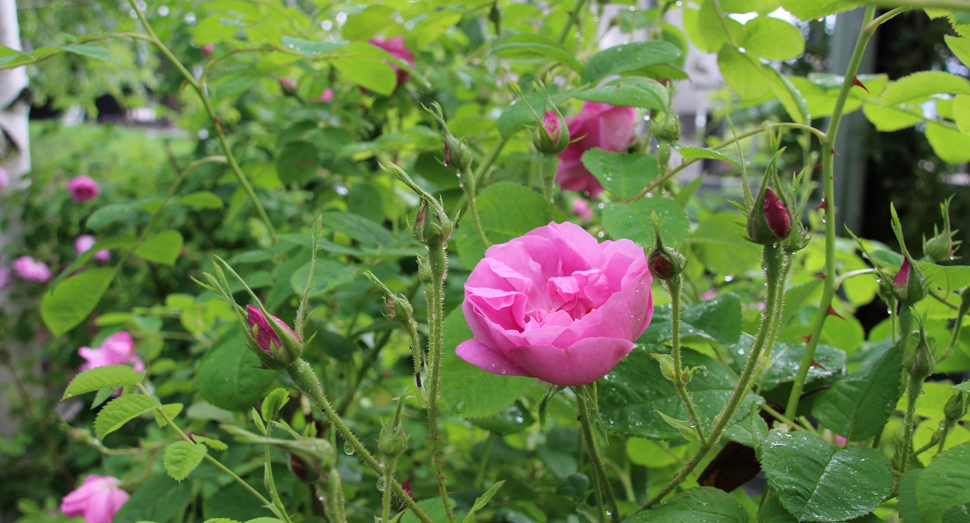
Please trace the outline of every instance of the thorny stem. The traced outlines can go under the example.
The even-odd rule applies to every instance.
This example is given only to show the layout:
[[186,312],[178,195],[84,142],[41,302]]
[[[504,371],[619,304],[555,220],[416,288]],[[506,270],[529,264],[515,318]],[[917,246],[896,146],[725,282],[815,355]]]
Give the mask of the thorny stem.
[[[823,197],[827,203],[824,209],[825,215],[825,278],[823,284],[823,294],[797,375],[794,381],[785,413],[786,417],[794,418],[798,405],[828,312],[838,284],[836,277],[836,248],[833,152],[831,145],[836,143],[836,138],[846,102],[853,85],[867,44],[872,34],[861,30],[846,72],[826,134],[829,143],[822,143],[823,183]],[[875,7],[870,5],[866,9],[862,24],[864,28],[873,20]]]
[[460,173],[462,180],[462,186],[466,195],[469,209],[474,227],[481,242],[486,248],[492,245],[486,236],[480,220],[476,200],[476,175],[472,173],[470,167],[466,167],[465,171]]
[[449,522],[456,523],[445,484],[445,478],[443,473],[437,415],[440,390],[440,380],[441,359],[444,340],[443,331],[443,320],[444,282],[447,272],[447,257],[443,243],[433,243],[428,246],[428,260],[432,279],[425,283],[425,294],[428,307],[429,341],[429,357],[431,365],[428,404],[428,414],[433,463],[437,479],[441,499]]
[[[264,446],[264,451],[265,459],[264,463],[265,475],[265,485],[271,496],[274,505],[277,507],[278,511],[284,515],[287,522],[291,522],[290,518],[283,504],[276,487],[272,471],[270,452],[270,445],[267,441]],[[270,437],[273,424],[271,420],[267,427],[267,440]]]
[[900,458],[899,463],[899,471],[905,473],[908,467],[908,462],[911,450],[914,431],[914,421],[916,408],[916,404],[922,392],[923,380],[910,375],[907,390],[907,408],[904,421],[904,436],[901,449],[899,451]]
[[392,490],[390,486],[393,480],[398,458],[384,455],[383,460],[383,472],[382,476],[384,484],[382,496],[382,516],[381,523],[390,522],[390,512],[392,501]]
[[571,12],[569,17],[558,38],[558,43],[563,44],[568,36],[570,31],[577,21],[580,14],[585,6],[586,0],[577,0],[576,4]]
[[182,75],[187,83],[195,90],[203,104],[209,116],[229,164],[241,185],[252,201],[275,243],[277,239],[275,228],[249,182],[236,161],[222,129],[221,122],[215,113],[207,94],[204,84],[200,84],[171,51],[160,41],[149,22],[135,0],[129,0],[130,5],[142,23],[151,40],[150,40],[169,61]]
[[[611,486],[591,427],[589,411],[587,404],[589,397],[588,391],[584,388],[577,388],[576,401],[584,439],[597,484],[597,493],[601,490],[609,506],[610,516],[612,523],[621,523],[620,515],[616,499]],[[602,503],[599,504],[602,509]]]
[[784,275],[787,271],[788,255],[777,244],[764,246],[763,261],[768,289],[761,321],[756,338],[750,349],[748,360],[743,370],[736,387],[726,407],[716,418],[715,424],[707,438],[703,440],[697,453],[689,463],[658,493],[645,503],[638,511],[649,509],[674,490],[702,462],[715,446],[749,390],[761,361],[769,355],[773,340],[772,336],[775,331],[773,324],[777,314],[777,309],[783,306]]
[[674,385],[688,409],[690,423],[698,433],[699,441],[704,441],[705,437],[699,416],[689,395],[684,380],[681,353],[680,325],[681,319],[681,302],[682,280],[679,274],[666,281],[671,300],[671,312],[672,352],[674,371]]
[[[309,363],[304,360],[300,359],[286,369],[295,386],[305,395],[315,407],[324,411],[330,422],[352,447],[359,458],[377,474],[382,474],[382,466],[358,439],[336,412],[324,395],[318,378]],[[398,481],[392,478],[392,482],[384,488],[393,488],[396,495],[402,499],[422,523],[435,523],[427,514],[403,489]]]

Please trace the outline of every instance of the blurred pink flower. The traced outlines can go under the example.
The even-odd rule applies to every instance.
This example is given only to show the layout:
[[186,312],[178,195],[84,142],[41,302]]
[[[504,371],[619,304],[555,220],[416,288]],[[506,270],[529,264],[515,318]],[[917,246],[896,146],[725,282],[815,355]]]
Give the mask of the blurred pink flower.
[[[404,46],[404,36],[399,36],[387,40],[376,38],[369,40],[369,43],[383,49],[394,57],[398,59],[406,62],[412,66],[415,64],[413,53]],[[393,68],[397,75],[397,84],[399,85],[407,82],[412,77],[410,73],[402,69],[395,63],[389,61],[389,65]]]
[[716,296],[716,289],[711,288],[707,291],[704,292],[701,297],[702,301],[706,301],[712,299]]
[[76,202],[81,202],[93,199],[99,196],[101,191],[99,185],[93,179],[86,175],[82,175],[71,179],[68,183],[68,188],[71,193],[72,199]]
[[23,256],[16,259],[12,265],[12,269],[17,276],[23,279],[40,283],[43,283],[50,279],[52,273],[48,266],[44,263],[36,260],[30,256]]
[[131,365],[136,372],[144,371],[145,366],[141,359],[136,355],[134,343],[131,335],[126,331],[119,331],[106,338],[98,348],[81,347],[77,352],[87,361],[78,369],[82,372],[93,368],[110,365]]
[[[96,242],[96,240],[93,236],[87,235],[81,235],[75,239],[74,246],[78,255],[82,254],[90,250]],[[102,249],[93,254],[93,259],[100,262],[105,262],[110,260],[110,252],[106,249]]]
[[82,516],[86,523],[110,523],[115,515],[121,507],[130,497],[128,493],[118,487],[120,480],[109,476],[88,475],[85,479],[83,484],[62,499],[60,509],[67,517],[75,517]]
[[334,96],[334,91],[330,88],[326,88],[321,95],[316,101],[328,103],[332,101]]
[[845,447],[847,443],[847,442],[846,438],[836,434],[835,436],[834,434],[834,442],[837,446],[841,447]]
[[0,167],[0,189],[4,189],[8,187],[10,183],[9,177],[7,172],[4,168]]
[[584,223],[589,221],[593,215],[593,210],[589,203],[586,199],[580,197],[573,200],[571,207],[572,213],[580,218]]
[[279,81],[280,86],[285,90],[289,89],[290,90],[295,91],[297,88],[297,84],[289,79],[281,78]]
[[201,51],[204,57],[210,57],[214,50],[214,44],[211,43],[204,46]]
[[579,113],[570,120],[568,128],[571,143],[559,156],[561,162],[557,170],[556,181],[566,190],[581,192],[587,191],[593,199],[600,194],[604,189],[600,182],[582,163],[582,155],[590,149],[598,148],[614,152],[625,151],[631,141],[636,120],[636,111],[631,107],[618,107],[603,103],[586,102]]

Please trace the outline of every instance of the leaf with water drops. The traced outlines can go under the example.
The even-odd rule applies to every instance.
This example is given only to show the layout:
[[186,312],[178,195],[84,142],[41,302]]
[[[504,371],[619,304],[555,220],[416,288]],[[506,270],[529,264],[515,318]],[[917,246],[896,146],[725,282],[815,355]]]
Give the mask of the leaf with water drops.
[[[714,341],[724,346],[744,343],[738,341],[741,334],[741,325],[742,321],[740,297],[732,292],[700,303],[683,306],[681,318],[681,338],[686,341]],[[643,344],[655,344],[668,343],[672,340],[671,321],[671,306],[665,305],[656,307],[650,324],[637,342]],[[745,347],[750,347],[749,341]]]
[[746,523],[750,521],[749,514],[742,504],[721,490],[709,487],[698,487],[687,491],[672,498],[668,501],[649,510],[640,512],[630,518],[626,519],[624,523]]
[[772,490],[776,492],[785,508],[800,521],[818,521],[831,522],[848,520],[870,513],[890,494],[894,480],[888,458],[876,449],[854,446],[840,448],[808,432],[783,433],[773,430],[761,446],[762,467]]
[[651,218],[654,212],[659,216],[661,233],[665,244],[671,246],[681,244],[686,240],[690,224],[685,210],[672,200],[658,196],[640,199],[631,204],[619,203],[610,203],[606,205],[603,214],[603,224],[609,234],[615,239],[626,238],[631,240],[639,246],[648,247],[655,243],[654,231]]
[[583,154],[582,161],[584,165],[614,197],[624,201],[628,200],[635,196],[653,180],[658,175],[658,166],[656,156],[647,154],[612,152],[598,148],[594,148]]

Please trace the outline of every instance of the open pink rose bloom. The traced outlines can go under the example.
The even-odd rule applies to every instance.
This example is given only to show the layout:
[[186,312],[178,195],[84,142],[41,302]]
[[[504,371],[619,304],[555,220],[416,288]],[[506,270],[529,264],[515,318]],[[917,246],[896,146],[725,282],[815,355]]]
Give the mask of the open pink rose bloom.
[[580,226],[570,223],[549,223],[507,243],[491,246],[472,272],[465,285],[465,298],[461,309],[475,338],[460,343],[456,350],[458,356],[488,372],[505,375],[535,377],[555,385],[572,386],[592,383],[609,373],[635,346],[634,342],[648,326],[653,314],[651,286],[652,279],[643,250],[627,239],[599,242]]
[[116,486],[121,482],[117,479],[109,476],[88,475],[85,479],[83,484],[62,499],[60,509],[67,517],[75,517],[82,516],[86,523],[111,523],[115,515],[121,507],[129,498],[129,494]]
[[142,372],[145,368],[143,361],[137,356],[133,339],[130,333],[126,331],[119,331],[106,338],[98,348],[81,347],[78,352],[86,361],[78,370],[83,371],[98,367],[112,365],[131,365],[136,372]]
[[581,158],[586,151],[595,148],[600,148],[608,151],[617,152],[625,151],[632,139],[636,120],[636,111],[631,107],[619,107],[601,103],[586,102],[579,113],[569,121],[568,128],[571,142],[564,152],[559,154],[560,164],[557,170],[556,181],[566,190],[589,193],[590,197],[595,198],[605,189],[598,180],[583,164]]

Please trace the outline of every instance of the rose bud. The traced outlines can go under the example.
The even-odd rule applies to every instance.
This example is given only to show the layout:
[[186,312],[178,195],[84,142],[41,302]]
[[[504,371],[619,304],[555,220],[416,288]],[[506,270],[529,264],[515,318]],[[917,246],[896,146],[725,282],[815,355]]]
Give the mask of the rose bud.
[[455,351],[463,360],[493,374],[534,377],[560,386],[575,386],[593,383],[609,373],[635,346],[635,342],[648,326],[654,312],[650,287],[652,279],[643,250],[627,239],[600,242],[578,224],[553,222],[505,243],[491,246],[466,281],[462,310],[474,338],[460,343]]
[[71,179],[68,183],[68,188],[71,194],[72,199],[76,202],[82,202],[94,199],[100,195],[100,187],[93,179],[86,175],[82,175]]
[[109,476],[100,476],[91,474],[86,477],[82,485],[65,496],[62,500],[60,507],[61,512],[69,518],[78,517],[83,517],[86,523],[111,523],[115,515],[128,500],[130,495],[119,487],[120,480]]
[[914,304],[926,297],[928,291],[923,274],[917,265],[910,261],[909,255],[904,255],[904,260],[901,267],[892,280],[892,289],[894,294],[899,301],[906,305]]
[[536,148],[540,153],[547,154],[558,154],[563,152],[569,144],[570,136],[568,129],[562,125],[562,121],[559,115],[553,110],[548,110],[538,129],[534,143]]
[[288,79],[282,78],[279,80],[279,84],[283,91],[286,96],[294,96],[296,93],[298,87],[296,83]]
[[320,477],[320,474],[316,467],[308,466],[304,460],[293,453],[289,453],[287,462],[288,468],[297,478],[300,481],[304,483],[314,483],[318,481]]
[[678,277],[683,270],[686,264],[686,258],[681,254],[675,250],[665,247],[662,242],[659,220],[654,212],[652,217],[656,240],[656,244],[648,256],[648,265],[652,274],[665,281]]
[[961,420],[966,414],[968,410],[968,400],[970,400],[970,395],[963,391],[958,391],[946,402],[944,409],[944,413],[946,420],[954,422]]
[[747,223],[747,229],[749,237],[753,242],[764,245],[773,244],[787,237],[792,229],[792,220],[791,215],[785,203],[769,188],[765,187],[763,193],[750,210]]
[[266,365],[271,368],[284,368],[299,359],[303,349],[302,341],[283,321],[273,315],[269,315],[273,322],[269,322],[259,308],[248,304],[247,309],[248,322],[250,327],[249,340],[257,345],[265,354],[268,358],[260,357],[265,364],[267,359],[273,360],[273,365]]
[[201,50],[203,57],[207,57],[211,56],[214,50],[214,44],[210,43],[206,45],[201,49]]
[[952,238],[959,231],[951,231],[949,215],[949,207],[952,196],[941,205],[941,211],[944,221],[944,227],[941,233],[934,224],[934,236],[928,240],[923,237],[923,244],[924,255],[927,260],[934,263],[950,260],[954,259],[954,250],[958,247],[961,242],[954,242]]
[[927,337],[921,325],[919,336],[919,341],[915,347],[906,356],[904,362],[904,368],[914,379],[923,380],[934,372],[936,361],[935,341]]
[[661,113],[651,120],[650,126],[651,130],[658,140],[662,140],[670,142],[676,142],[681,137],[681,126],[677,115],[672,109]]

